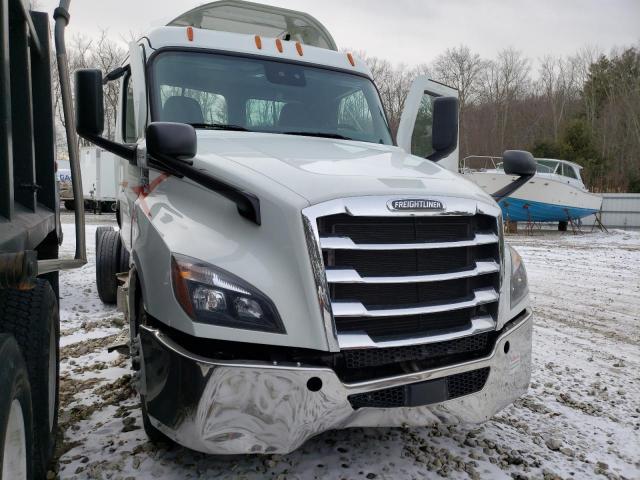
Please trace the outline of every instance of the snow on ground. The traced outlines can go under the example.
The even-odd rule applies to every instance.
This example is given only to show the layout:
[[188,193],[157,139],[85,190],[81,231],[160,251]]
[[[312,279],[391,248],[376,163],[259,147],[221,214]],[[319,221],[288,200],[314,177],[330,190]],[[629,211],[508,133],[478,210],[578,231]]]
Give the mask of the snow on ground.
[[[90,216],[86,231],[90,262],[82,269],[61,274],[62,365],[59,463],[56,468],[62,479],[220,478],[335,479],[413,479],[438,477],[463,478],[640,478],[640,233],[592,233],[578,236],[548,232],[508,237],[526,261],[536,321],[534,332],[534,368],[530,393],[483,425],[411,428],[353,429],[323,433],[289,455],[215,457],[192,452],[182,448],[157,448],[146,441],[134,391],[130,384],[128,359],[105,350],[123,326],[122,316],[113,308],[102,305],[95,289],[94,237],[97,224],[114,224],[108,216]],[[64,216],[64,255],[72,255],[74,247],[72,217]]]

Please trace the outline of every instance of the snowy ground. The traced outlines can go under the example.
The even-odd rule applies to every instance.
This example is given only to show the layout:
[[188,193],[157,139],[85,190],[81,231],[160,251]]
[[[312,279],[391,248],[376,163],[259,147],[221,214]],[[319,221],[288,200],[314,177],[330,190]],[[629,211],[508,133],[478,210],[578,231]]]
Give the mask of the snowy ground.
[[[597,233],[578,236],[548,232],[508,238],[526,259],[536,319],[534,338],[534,372],[529,393],[485,425],[397,429],[353,429],[322,434],[289,455],[218,457],[206,456],[180,448],[158,449],[146,441],[136,398],[129,382],[128,360],[116,353],[107,353],[105,348],[122,328],[122,317],[114,308],[102,306],[95,289],[94,240],[96,225],[113,223],[108,216],[90,216],[87,231],[89,262],[83,269],[61,274],[62,367],[60,424],[62,428],[58,469],[60,478],[134,479],[150,478],[407,479],[429,478],[439,476],[454,478],[640,478],[640,233]],[[74,247],[72,217],[64,216],[64,254],[71,255]]]

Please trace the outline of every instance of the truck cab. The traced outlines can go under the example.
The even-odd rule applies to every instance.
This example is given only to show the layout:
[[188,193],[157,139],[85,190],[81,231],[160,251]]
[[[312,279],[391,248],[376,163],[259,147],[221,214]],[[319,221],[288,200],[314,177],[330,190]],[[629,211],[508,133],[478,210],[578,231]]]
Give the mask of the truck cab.
[[380,97],[365,62],[351,54],[338,51],[330,33],[316,20],[305,13],[232,0],[200,6],[131,44],[128,61],[106,79],[122,84],[116,140],[101,137],[101,73],[81,70],[76,80],[79,135],[120,156],[119,231],[99,231],[97,259],[98,287],[104,300],[118,302],[129,320],[132,356],[147,432],[152,439],[169,439],[196,450],[217,454],[290,452],[321,431],[354,426],[426,425],[436,422],[482,422],[527,391],[530,376],[532,319],[524,264],[503,240],[501,210],[489,195],[457,174],[457,91],[421,76],[414,80],[396,136],[392,135]]

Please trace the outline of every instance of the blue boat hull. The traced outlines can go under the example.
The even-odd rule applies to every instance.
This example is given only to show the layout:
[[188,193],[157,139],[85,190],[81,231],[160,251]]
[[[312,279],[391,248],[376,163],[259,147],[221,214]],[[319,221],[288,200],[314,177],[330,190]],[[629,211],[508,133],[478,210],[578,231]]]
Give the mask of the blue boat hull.
[[599,210],[571,207],[518,199],[514,198],[506,198],[499,203],[502,209],[504,219],[511,221],[526,221],[549,222],[567,221],[569,218],[574,219],[582,218],[596,213]]

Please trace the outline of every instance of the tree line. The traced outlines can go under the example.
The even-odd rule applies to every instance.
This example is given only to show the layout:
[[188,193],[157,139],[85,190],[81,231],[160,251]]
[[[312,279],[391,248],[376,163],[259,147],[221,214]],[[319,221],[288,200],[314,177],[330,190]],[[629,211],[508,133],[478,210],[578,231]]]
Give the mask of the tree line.
[[574,55],[563,57],[549,55],[539,61],[537,67],[522,52],[509,48],[500,51],[494,59],[484,59],[467,46],[462,45],[442,52],[432,63],[415,66],[393,65],[386,60],[360,53],[370,68],[386,109],[392,130],[395,134],[412,79],[420,73],[458,89],[460,105],[460,159],[473,155],[499,156],[506,149],[523,149],[531,151],[537,158],[555,158],[573,161],[584,167],[582,174],[586,184],[594,191],[621,191],[640,192],[640,48],[615,49],[607,55],[586,47]]
[[[430,63],[415,66],[395,65],[388,61],[359,51],[359,56],[367,62],[380,93],[392,131],[395,136],[408,91],[416,75],[425,74],[458,90],[460,105],[460,159],[470,155],[500,156],[507,149],[528,149],[537,157],[566,159],[582,165],[584,182],[594,191],[625,191],[640,192],[640,47],[617,49],[606,55],[587,47],[573,55],[562,57],[549,55],[538,62],[537,66],[521,52],[511,48],[503,49],[492,59],[485,59],[464,45],[445,50]],[[97,38],[75,37],[67,47],[71,73],[80,68],[98,67],[106,74],[121,65],[128,53],[121,42],[113,41],[104,30]],[[113,137],[119,94],[119,82],[109,82],[105,87],[105,135]],[[58,145],[63,152],[65,142],[64,133],[60,127]],[[59,124],[63,125],[59,95],[56,95]],[[58,86],[56,74],[53,83]]]

